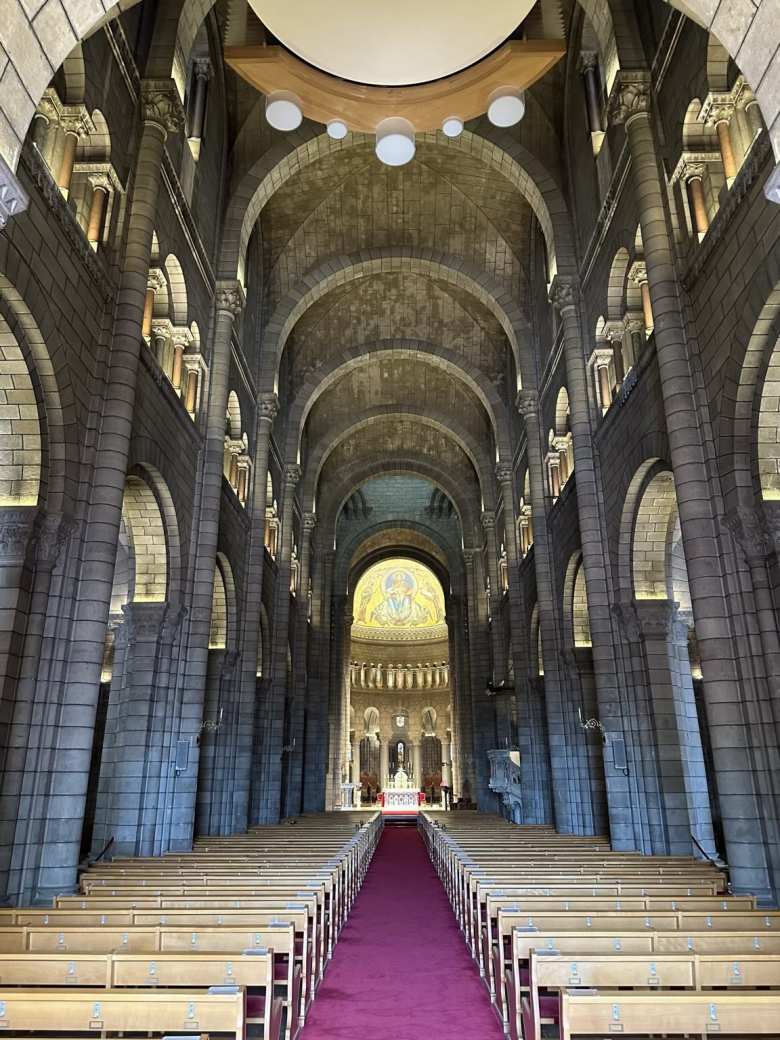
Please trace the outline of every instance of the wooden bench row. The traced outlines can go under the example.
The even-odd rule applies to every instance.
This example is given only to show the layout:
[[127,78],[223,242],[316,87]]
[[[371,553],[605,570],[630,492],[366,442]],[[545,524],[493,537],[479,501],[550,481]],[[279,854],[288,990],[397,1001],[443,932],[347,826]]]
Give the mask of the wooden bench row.
[[[753,897],[725,895],[725,874],[712,864],[672,857],[642,857],[635,854],[592,855],[590,839],[545,834],[555,855],[547,855],[535,828],[527,839],[533,848],[522,848],[527,828],[507,828],[501,820],[457,821],[450,832],[448,816],[433,820],[423,814],[419,826],[506,1032],[515,1040],[584,1036],[730,1033],[780,1036],[780,913],[756,908]],[[604,893],[603,878],[608,874],[621,890]],[[582,869],[571,870],[578,859]]]
[[[52,908],[2,908],[0,918],[0,1028],[8,1036],[14,1032],[83,1035],[127,1033],[246,1036],[247,1025],[255,1036],[295,1040],[378,842],[382,823],[380,814],[354,821],[338,817],[313,825],[303,818],[300,828],[259,828],[263,835],[209,840],[220,852],[198,849],[169,864],[165,858],[96,865],[81,878],[82,895],[59,897]],[[143,897],[121,891],[113,879],[138,881]],[[145,883],[162,879],[164,894],[149,895],[155,888]],[[168,886],[175,871],[181,882]],[[236,856],[236,871],[231,874],[231,859]]]

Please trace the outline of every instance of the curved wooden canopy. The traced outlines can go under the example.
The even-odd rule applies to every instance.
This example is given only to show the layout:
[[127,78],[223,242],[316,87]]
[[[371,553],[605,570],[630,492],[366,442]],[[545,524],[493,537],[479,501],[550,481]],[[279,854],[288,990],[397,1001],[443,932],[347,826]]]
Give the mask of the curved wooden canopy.
[[420,132],[438,130],[446,118],[456,116],[465,121],[482,115],[486,111],[491,93],[501,87],[520,89],[530,86],[555,65],[565,52],[565,40],[547,40],[509,41],[481,61],[457,74],[427,84],[399,87],[368,86],[347,81],[315,69],[280,46],[227,47],[225,51],[226,63],[248,82],[266,95],[276,91],[290,91],[300,97],[305,117],[324,124],[337,119],[344,121],[351,131],[373,133],[383,118],[403,115]]

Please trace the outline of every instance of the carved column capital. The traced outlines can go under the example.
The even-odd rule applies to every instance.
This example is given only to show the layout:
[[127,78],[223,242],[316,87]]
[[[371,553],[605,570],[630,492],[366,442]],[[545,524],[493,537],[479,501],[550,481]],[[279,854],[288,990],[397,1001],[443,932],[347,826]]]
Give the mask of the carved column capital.
[[[174,347],[180,347],[186,350],[193,343],[193,337],[192,332],[188,328],[181,326],[171,326],[170,335]],[[154,322],[153,329],[154,331]]]
[[234,319],[242,312],[246,302],[244,290],[239,281],[233,280],[229,281],[220,281],[216,284],[214,301],[217,312],[221,312],[227,314]]
[[496,520],[495,513],[491,511],[483,511],[481,518],[481,523],[483,528],[486,532],[495,530]]
[[151,290],[156,293],[165,287],[167,283],[163,272],[158,268],[150,268],[147,279],[147,290]]
[[155,642],[161,634],[168,610],[168,602],[131,602],[124,605],[122,609],[126,627],[126,637],[128,642],[149,641]]
[[613,604],[611,610],[626,638],[630,641],[637,642],[641,636],[641,628],[637,612],[636,601],[632,600],[628,600]]
[[302,518],[302,525],[303,531],[309,534],[315,529],[317,522],[316,514],[312,512],[304,512]]
[[775,547],[775,543],[770,526],[763,511],[749,506],[738,506],[737,508],[726,513],[722,519],[723,525],[735,541],[748,564],[762,562],[771,554]]
[[293,488],[297,485],[301,478],[303,471],[301,466],[297,464],[289,464],[284,467],[283,476],[284,482],[287,487]]
[[731,93],[723,93],[713,92],[706,97],[699,114],[700,120],[707,125],[715,126],[722,122],[729,122],[735,110],[735,102]]
[[511,463],[498,462],[495,469],[496,478],[500,485],[504,486],[513,482],[513,476],[514,472]]
[[629,274],[629,279],[638,286],[640,286],[648,282],[646,262],[637,260],[632,265]]
[[616,124],[629,124],[634,118],[648,114],[650,110],[651,91],[650,76],[646,70],[621,70],[616,77],[608,102],[608,111],[610,121]]
[[271,425],[279,413],[279,401],[276,393],[266,393],[260,395],[257,402],[258,416],[260,420],[267,420]]
[[703,179],[706,171],[705,163],[699,162],[690,159],[686,159],[678,165],[677,171],[681,179],[686,183],[691,180],[696,179]]
[[630,335],[640,335],[644,336],[645,332],[644,320],[642,316],[628,311],[624,316],[622,324],[625,331]]
[[81,105],[64,106],[60,115],[59,122],[60,129],[67,134],[71,134],[79,138],[87,137],[95,131],[95,126],[85,107]]
[[598,54],[594,51],[583,51],[580,55],[578,66],[579,71],[582,75],[590,71],[595,71],[598,66]]
[[0,510],[0,566],[19,566],[24,562],[27,552],[28,545],[33,532],[37,510],[35,506],[5,507]]
[[534,390],[520,390],[516,395],[515,405],[519,413],[526,419],[532,418],[536,416],[538,412],[538,393]]
[[34,535],[35,543],[35,556],[37,569],[44,571],[52,571],[56,565],[63,547],[78,528],[78,523],[69,515],[39,513],[36,518]]
[[29,197],[14,174],[4,160],[0,156],[0,232],[6,227],[10,219],[26,210],[29,204]]
[[548,295],[551,304],[563,314],[567,310],[576,308],[578,297],[578,288],[573,280],[569,279],[565,279],[556,274],[551,284]]
[[183,108],[175,85],[173,80],[144,80],[141,85],[141,117],[143,122],[158,125],[166,134],[179,132],[183,127],[185,122]]
[[672,640],[678,643],[687,642],[687,626],[681,618],[678,610],[679,604],[673,601],[661,600],[637,600],[636,605],[636,612],[642,635],[645,639],[656,640]]
[[476,554],[476,550],[472,549],[464,549],[462,553],[464,563],[467,569],[473,568],[475,560]]
[[189,611],[188,607],[182,607],[177,610],[170,609],[166,611],[164,620],[161,629],[161,641],[165,643],[173,643],[177,637],[182,624],[188,615]]
[[196,79],[204,79],[208,81],[211,77],[213,73],[213,65],[208,57],[195,58],[192,63],[193,75]]

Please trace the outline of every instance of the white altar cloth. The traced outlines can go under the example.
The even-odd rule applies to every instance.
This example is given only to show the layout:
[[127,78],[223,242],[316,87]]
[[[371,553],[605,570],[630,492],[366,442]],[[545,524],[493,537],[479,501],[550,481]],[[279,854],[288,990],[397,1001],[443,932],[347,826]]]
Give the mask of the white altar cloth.
[[409,787],[401,788],[390,787],[384,789],[384,807],[388,809],[410,809],[417,810],[419,806],[418,790]]

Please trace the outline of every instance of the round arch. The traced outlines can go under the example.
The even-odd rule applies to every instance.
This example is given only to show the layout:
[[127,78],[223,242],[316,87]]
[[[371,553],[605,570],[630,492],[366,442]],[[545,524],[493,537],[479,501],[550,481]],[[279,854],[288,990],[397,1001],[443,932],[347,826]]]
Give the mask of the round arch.
[[399,272],[417,275],[455,286],[470,295],[496,318],[507,336],[520,380],[530,387],[535,384],[535,365],[531,330],[523,313],[506,288],[481,271],[466,264],[457,257],[403,248],[389,250],[371,249],[348,257],[333,257],[308,274],[295,289],[280,302],[266,326],[261,347],[260,391],[275,392],[279,365],[285,345],[296,324],[311,306],[335,288],[370,276]]
[[321,444],[308,461],[306,480],[304,486],[304,501],[313,499],[329,455],[352,434],[390,418],[401,420],[411,419],[420,424],[436,430],[451,438],[469,460],[474,469],[477,483],[487,508],[493,508],[494,498],[490,460],[472,437],[454,423],[450,417],[437,413],[425,412],[407,408],[402,411],[395,405],[379,407],[361,415],[350,417],[342,426],[331,431],[328,442]]
[[320,397],[347,372],[369,363],[378,357],[413,354],[415,359],[427,365],[442,368],[469,388],[482,404],[490,420],[500,457],[511,457],[509,422],[504,403],[492,382],[475,369],[466,369],[455,352],[426,341],[403,339],[390,339],[376,341],[351,348],[330,359],[326,365],[307,374],[288,410],[287,417],[287,434],[284,457],[295,458],[299,457],[301,437],[308,415]]

